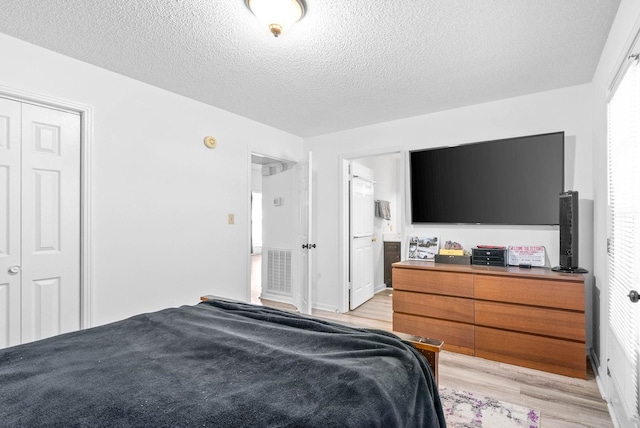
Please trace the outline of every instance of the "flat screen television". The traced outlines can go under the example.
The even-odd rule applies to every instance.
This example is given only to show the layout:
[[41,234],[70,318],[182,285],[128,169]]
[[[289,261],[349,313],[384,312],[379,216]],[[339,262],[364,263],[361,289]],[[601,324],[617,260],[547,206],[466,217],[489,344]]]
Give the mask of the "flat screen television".
[[559,221],[559,194],[564,191],[564,132],[551,133],[467,144],[456,146],[410,151],[410,194],[412,223],[448,223],[510,225],[557,225]]

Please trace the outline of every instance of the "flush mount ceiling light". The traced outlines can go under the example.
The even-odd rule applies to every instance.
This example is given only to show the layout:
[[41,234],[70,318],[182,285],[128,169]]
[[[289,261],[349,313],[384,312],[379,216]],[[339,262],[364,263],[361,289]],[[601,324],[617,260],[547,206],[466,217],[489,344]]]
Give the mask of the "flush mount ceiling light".
[[284,31],[303,17],[305,13],[305,5],[303,0],[244,0],[247,6],[258,19],[262,23],[267,26],[272,34],[277,37]]

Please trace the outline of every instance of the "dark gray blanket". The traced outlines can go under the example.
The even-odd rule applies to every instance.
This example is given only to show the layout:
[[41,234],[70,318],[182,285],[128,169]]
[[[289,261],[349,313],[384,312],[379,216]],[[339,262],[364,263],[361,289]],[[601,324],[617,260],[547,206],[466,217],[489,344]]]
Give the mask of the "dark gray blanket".
[[286,426],[309,427],[432,427],[445,425],[437,389],[427,363],[413,348],[388,333],[350,328],[264,307],[220,301],[213,301],[136,316],[107,325],[10,348],[0,351],[0,426],[15,427],[71,426],[138,427],[181,427],[204,426],[235,427]]

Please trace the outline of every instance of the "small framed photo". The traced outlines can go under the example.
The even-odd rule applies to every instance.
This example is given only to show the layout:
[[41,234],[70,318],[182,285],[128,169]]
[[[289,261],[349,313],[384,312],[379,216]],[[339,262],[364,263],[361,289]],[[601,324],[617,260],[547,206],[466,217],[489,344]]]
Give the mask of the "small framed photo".
[[439,247],[438,237],[424,237],[412,236],[409,237],[408,254],[408,259],[419,260],[434,260],[437,253],[438,255]]

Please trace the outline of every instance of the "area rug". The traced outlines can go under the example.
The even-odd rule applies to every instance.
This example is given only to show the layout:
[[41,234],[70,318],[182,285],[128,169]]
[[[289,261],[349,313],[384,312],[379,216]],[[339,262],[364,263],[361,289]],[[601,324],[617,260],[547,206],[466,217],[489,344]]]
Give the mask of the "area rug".
[[529,428],[539,428],[540,412],[535,410],[467,392],[440,387],[439,391],[446,421],[448,427],[463,428],[518,428],[522,427]]

